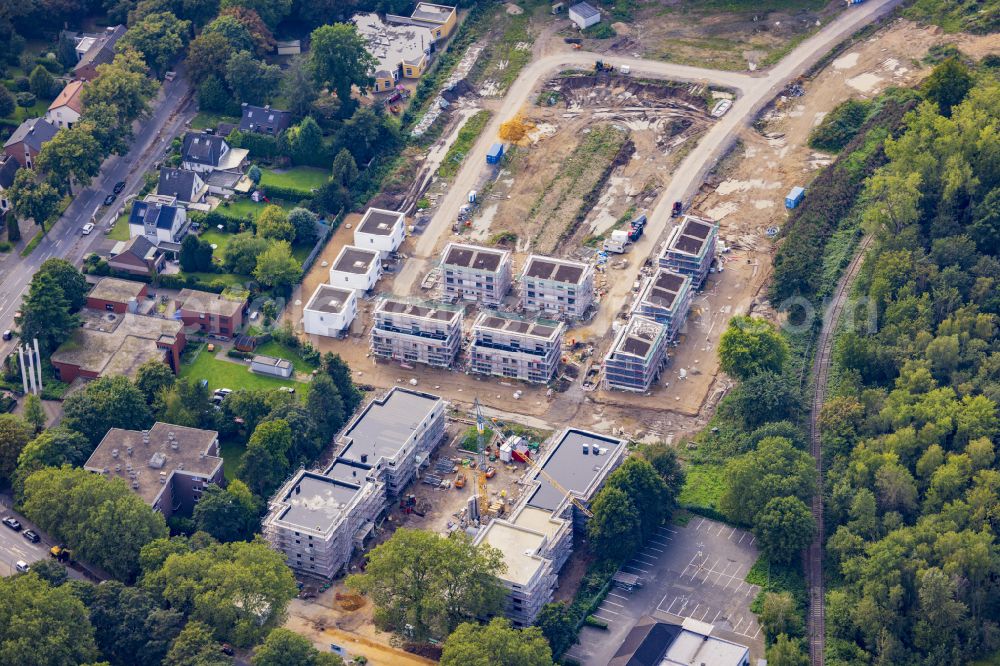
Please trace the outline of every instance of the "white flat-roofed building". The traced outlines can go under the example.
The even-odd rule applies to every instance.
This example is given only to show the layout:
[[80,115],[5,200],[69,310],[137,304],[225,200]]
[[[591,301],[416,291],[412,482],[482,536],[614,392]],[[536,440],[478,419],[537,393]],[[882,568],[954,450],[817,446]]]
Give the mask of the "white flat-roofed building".
[[451,242],[445,249],[441,266],[441,283],[442,297],[446,300],[458,300],[475,301],[487,306],[496,306],[500,304],[510,288],[512,280],[511,255],[509,251]]
[[324,579],[333,578],[347,565],[355,552],[362,550],[378,519],[391,505],[390,501],[414,476],[417,470],[444,438],[444,401],[437,396],[394,387],[387,395],[368,404],[337,439],[339,452],[333,463],[322,474],[301,470],[273,496],[263,527],[265,538],[275,547],[285,553],[288,565],[298,574]]
[[329,270],[329,284],[336,287],[347,289],[352,289],[362,294],[372,290],[382,274],[380,253],[376,250],[347,245],[343,247],[331,266]]
[[581,2],[571,6],[568,13],[571,21],[576,24],[579,29],[583,30],[600,22],[601,18],[600,11],[586,2]]
[[605,388],[641,392],[647,392],[658,377],[666,359],[667,329],[664,325],[640,316],[633,316],[625,326],[621,328],[604,360],[604,376],[603,380]]
[[660,267],[653,276],[647,281],[633,307],[633,313],[653,320],[667,327],[667,341],[673,341],[688,315],[692,298],[692,280],[690,276],[683,275]]
[[552,317],[564,317],[576,319],[583,317],[594,300],[594,269],[588,264],[580,262],[536,255],[530,255],[521,277],[521,291],[522,307],[527,311],[536,311]]
[[685,216],[682,222],[671,230],[663,251],[658,260],[660,267],[691,277],[695,288],[700,287],[709,273],[712,262],[715,258],[719,224],[691,216]]
[[331,337],[337,337],[350,326],[357,314],[357,296],[355,290],[321,284],[317,288],[303,310],[303,326],[306,333]]
[[369,208],[354,230],[354,246],[359,248],[378,251],[383,259],[399,248],[405,237],[405,213],[375,208]]
[[635,666],[639,664],[661,666],[750,666],[750,652],[748,647],[713,635],[714,624],[686,617],[681,624],[660,621],[650,616],[644,616],[629,633],[607,666]]
[[498,313],[484,312],[479,314],[472,327],[472,344],[470,350],[470,370],[478,374],[493,375],[536,383],[547,383],[552,379],[558,368],[565,325],[560,322],[543,320],[531,321]]
[[413,303],[390,299],[383,299],[376,305],[371,332],[371,352],[378,357],[408,363],[419,363],[446,368],[450,367],[459,351],[462,339],[462,308],[444,304]]

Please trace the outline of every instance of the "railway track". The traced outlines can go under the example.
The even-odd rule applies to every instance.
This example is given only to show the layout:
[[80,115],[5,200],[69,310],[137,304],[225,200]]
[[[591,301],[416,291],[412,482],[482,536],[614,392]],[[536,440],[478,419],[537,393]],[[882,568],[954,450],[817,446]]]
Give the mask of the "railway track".
[[872,242],[872,236],[867,236],[861,242],[853,259],[840,279],[832,302],[825,313],[813,366],[814,391],[810,421],[810,443],[811,453],[814,458],[819,481],[817,491],[812,500],[812,513],[816,523],[816,533],[806,553],[805,569],[809,600],[808,632],[811,666],[822,666],[824,662],[825,638],[825,594],[823,564],[824,536],[823,505],[823,467],[819,419],[821,409],[826,400],[827,388],[834,333],[848,300],[850,289],[863,263],[867,252]]

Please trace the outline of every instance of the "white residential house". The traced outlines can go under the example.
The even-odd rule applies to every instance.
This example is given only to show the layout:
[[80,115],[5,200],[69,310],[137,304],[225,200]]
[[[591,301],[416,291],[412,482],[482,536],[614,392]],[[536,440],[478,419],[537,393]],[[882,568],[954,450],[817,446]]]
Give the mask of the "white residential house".
[[130,239],[141,235],[158,247],[172,251],[179,251],[179,245],[187,229],[187,217],[185,208],[176,205],[176,198],[150,195],[143,201],[134,201],[129,220],[129,229]]
[[357,314],[357,296],[355,290],[337,287],[326,284],[321,284],[316,289],[303,311],[303,326],[306,333],[330,337],[336,337],[351,325]]
[[361,248],[347,244],[342,249],[329,269],[329,284],[340,288],[351,289],[362,294],[372,290],[382,274],[380,255],[379,251]]
[[377,250],[383,259],[399,248],[405,237],[405,213],[375,208],[369,208],[360,222],[354,230],[354,245],[359,248]]
[[586,2],[581,2],[570,7],[568,14],[571,21],[581,30],[585,29],[600,22],[601,18],[600,11]]
[[59,128],[71,128],[79,119],[83,110],[82,93],[84,81],[75,80],[68,83],[50,105],[45,115],[45,119],[51,124]]
[[189,132],[184,137],[182,151],[182,165],[184,169],[202,173],[218,171],[239,171],[245,163],[249,150],[239,148],[231,148],[223,137],[205,133]]

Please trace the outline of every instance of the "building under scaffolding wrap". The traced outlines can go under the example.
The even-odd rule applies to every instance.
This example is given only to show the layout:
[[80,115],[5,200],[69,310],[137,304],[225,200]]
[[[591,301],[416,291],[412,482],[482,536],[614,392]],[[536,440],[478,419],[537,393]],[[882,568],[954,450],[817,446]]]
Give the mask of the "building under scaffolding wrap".
[[612,346],[604,360],[604,375],[603,382],[605,388],[641,392],[647,392],[653,383],[657,379],[666,359],[666,349],[668,342],[667,327],[652,320],[639,316],[633,316],[617,335]]
[[695,288],[700,288],[709,272],[715,256],[718,233],[718,224],[691,216],[685,216],[681,223],[671,230],[664,249],[658,260],[660,267],[691,277]]

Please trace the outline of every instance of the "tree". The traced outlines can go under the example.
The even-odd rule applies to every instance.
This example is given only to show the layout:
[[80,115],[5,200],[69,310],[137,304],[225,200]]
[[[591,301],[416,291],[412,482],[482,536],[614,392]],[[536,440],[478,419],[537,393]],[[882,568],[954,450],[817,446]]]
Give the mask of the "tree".
[[51,275],[63,290],[64,296],[68,299],[70,310],[74,312],[82,308],[86,301],[86,296],[91,288],[83,274],[71,262],[57,258],[50,258],[43,262],[37,271],[35,275],[44,274]]
[[309,113],[318,94],[314,82],[314,75],[311,68],[311,61],[307,55],[298,55],[293,58],[284,72],[282,80],[282,87],[284,95],[288,102],[287,107],[295,118],[303,118]]
[[247,177],[253,182],[255,186],[259,186],[262,177],[262,173],[260,168],[255,164],[250,166],[247,172]]
[[798,611],[794,597],[788,592],[769,592],[764,594],[760,614],[760,621],[768,637],[775,638],[780,634],[795,636],[801,635],[802,629],[802,619]]
[[352,372],[349,365],[344,361],[340,355],[327,352],[322,359],[322,370],[332,378],[344,403],[346,417],[353,413],[360,404],[363,397],[354,384],[352,378]]
[[316,242],[317,236],[317,216],[306,208],[296,207],[289,212],[287,218],[289,223],[293,226],[295,242],[302,245],[310,245]]
[[754,518],[754,532],[757,537],[763,551],[773,562],[786,563],[793,561],[800,551],[807,546],[812,540],[816,525],[809,507],[801,500],[796,497],[775,497],[769,501]]
[[233,663],[233,659],[223,654],[209,627],[201,622],[192,621],[187,624],[174,641],[163,662],[164,666],[227,666]]
[[927,99],[937,104],[941,114],[946,117],[951,117],[953,107],[961,103],[973,86],[974,80],[967,66],[956,57],[952,56],[946,59],[936,66],[923,85],[923,93]]
[[375,619],[383,625],[400,631],[407,623],[413,626],[413,635],[417,640],[448,634],[463,621],[492,615],[500,611],[505,594],[496,576],[506,569],[501,552],[487,545],[474,546],[464,533],[455,533],[446,538],[427,531],[399,528],[386,543],[377,546],[366,555],[367,565],[364,573],[351,575],[345,583],[353,589],[370,595],[375,607]]
[[784,634],[780,634],[777,639],[766,651],[768,666],[808,666],[809,662],[808,655],[803,651],[800,639],[793,639]]
[[285,562],[284,555],[274,550],[260,538],[250,543],[242,542],[209,545],[189,552],[180,552],[169,555],[159,569],[145,574],[143,584],[155,598],[189,617],[191,621],[205,623],[217,639],[243,646],[255,644],[283,621],[287,604],[298,592],[295,579]]
[[230,482],[225,489],[213,484],[208,485],[203,492],[201,498],[195,506],[193,515],[197,529],[209,533],[221,542],[242,541],[251,541],[259,523],[260,506],[258,502],[244,482],[237,479]]
[[178,14],[179,17],[191,21],[196,28],[203,26],[215,16],[218,12],[219,4],[218,0],[181,0],[181,10]]
[[32,71],[29,77],[30,91],[37,97],[41,99],[50,99],[53,95],[56,84],[55,79],[43,65],[37,65]]
[[258,60],[248,51],[238,51],[231,56],[226,66],[225,80],[239,102],[254,104],[262,104],[270,102],[277,94],[281,76],[280,67],[273,65],[268,65],[262,61]]
[[342,148],[337,154],[332,165],[332,181],[349,190],[354,184],[357,179],[359,172],[353,155],[346,148]]
[[16,502],[20,504],[23,500],[24,480],[32,473],[44,467],[59,467],[63,465],[82,466],[89,456],[93,448],[83,435],[61,426],[44,431],[25,445],[17,459],[17,466],[13,481],[13,488]]
[[564,601],[549,603],[542,607],[536,619],[535,623],[540,629],[551,647],[553,655],[557,658],[576,643],[578,639],[576,618]]
[[270,633],[265,641],[256,651],[251,661],[252,666],[343,666],[343,660],[337,655],[319,652],[308,639],[285,628],[276,628]]
[[626,459],[620,467],[610,474],[604,488],[616,488],[621,490],[634,506],[639,519],[639,532],[636,536],[640,545],[654,535],[659,527],[669,518],[676,506],[676,497],[669,494],[666,484],[649,462],[641,457],[632,456]]
[[307,400],[307,409],[315,424],[317,438],[324,446],[330,443],[333,437],[346,422],[346,415],[343,400],[331,377],[325,374],[316,375],[310,385],[310,390]]
[[229,243],[223,251],[222,265],[226,272],[241,275],[250,275],[254,270],[257,264],[258,258],[270,244],[266,239],[255,236],[247,231],[232,236]]
[[972,223],[969,228],[969,233],[975,242],[979,251],[985,254],[995,255],[1000,253],[1000,187],[993,187],[975,208]]
[[191,21],[179,20],[172,12],[160,12],[147,15],[140,21],[131,26],[121,38],[116,48],[120,51],[131,48],[140,53],[146,62],[155,71],[161,73],[166,71],[187,44],[191,30]]
[[21,234],[19,224],[17,218],[14,214],[6,215],[7,219],[6,227],[7,229],[7,240],[12,243],[18,242],[21,238]]
[[79,326],[79,319],[71,310],[70,303],[63,289],[52,274],[41,273],[34,276],[30,285],[28,294],[22,305],[21,337],[25,340],[37,339],[40,349],[50,353],[72,335]]
[[668,496],[675,498],[680,494],[685,482],[685,472],[678,457],[676,447],[660,442],[646,447],[642,450],[643,457],[648,460],[664,482]]
[[269,239],[289,241],[293,241],[295,237],[295,228],[289,220],[288,216],[281,207],[274,205],[267,205],[258,215],[256,221],[256,231],[258,236]]
[[153,540],[168,535],[164,517],[150,507],[119,478],[111,479],[76,468],[59,468],[45,468],[31,474],[25,481],[23,509],[26,515],[56,539],[65,542],[78,558],[96,565],[122,581],[131,581],[139,572],[139,554],[142,547]]
[[76,122],[73,127],[60,129],[52,139],[44,144],[37,158],[36,167],[47,175],[54,186],[67,193],[72,193],[71,181],[75,180],[79,185],[88,186],[99,172],[104,155],[98,142],[93,133],[93,127],[89,121]]
[[271,407],[268,402],[268,395],[266,391],[256,390],[238,389],[226,396],[221,405],[221,422],[224,426],[231,424],[240,423],[244,432],[243,438],[245,442],[255,432],[257,425],[271,412]]
[[152,414],[146,402],[144,394],[127,378],[122,376],[100,378],[86,385],[83,390],[73,393],[63,402],[64,412],[63,425],[84,435],[95,447],[112,427],[134,430],[142,430],[150,427],[153,423]]
[[612,487],[603,489],[594,500],[591,508],[593,515],[588,524],[588,535],[592,543],[593,550],[609,560],[624,561],[641,546],[641,521],[640,514],[632,500],[622,489]]
[[325,25],[314,30],[311,36],[313,70],[318,85],[329,85],[335,92],[341,104],[341,113],[345,116],[352,114],[357,103],[351,97],[351,88],[356,85],[364,94],[372,82],[371,76],[377,62],[368,50],[365,42],[353,24],[338,23],[331,25]]
[[722,369],[730,375],[743,380],[758,372],[765,371],[780,373],[788,353],[788,345],[771,323],[765,320],[748,316],[738,316],[732,318],[726,331],[721,336],[718,353]]
[[121,112],[118,107],[105,102],[95,102],[87,105],[81,117],[81,121],[87,121],[92,127],[92,134],[104,155],[116,154],[120,155],[127,152],[133,137],[130,121],[124,121]]
[[14,96],[6,86],[0,86],[0,117],[8,117],[13,115],[16,109],[16,104]]
[[514,629],[507,618],[495,618],[488,624],[463,623],[444,641],[441,662],[441,666],[491,666],[497,664],[508,666],[554,666],[552,652],[539,627],[529,627],[522,630]]
[[228,55],[239,51],[253,51],[255,47],[254,40],[247,27],[233,15],[227,14],[221,14],[206,26],[202,34],[219,34],[224,38],[228,46]]
[[212,262],[213,250],[210,242],[201,239],[194,235],[188,234],[182,242],[179,259],[181,265],[181,269],[186,272],[210,272],[213,268]]
[[232,16],[244,26],[252,39],[256,54],[262,57],[269,55],[275,50],[276,44],[272,32],[255,10],[242,7],[230,7],[222,11],[222,16]]
[[36,575],[28,575],[0,578],[0,664],[83,664],[98,658],[93,632],[84,605],[67,586],[53,587]]
[[224,11],[230,8],[244,8],[256,12],[268,27],[272,29],[288,16],[292,8],[292,0],[222,0],[220,7]]
[[18,458],[27,443],[31,440],[33,433],[32,427],[19,417],[12,414],[0,414],[0,484],[6,485],[11,482],[17,463]]
[[399,141],[398,133],[392,125],[387,124],[385,114],[378,113],[369,107],[359,107],[349,119],[345,121],[339,134],[340,143],[346,147],[359,162],[366,163],[383,150],[391,150]]
[[286,241],[279,241],[273,243],[259,255],[253,273],[254,277],[266,286],[278,289],[286,289],[298,282],[302,275],[301,265],[292,254],[290,244]]
[[222,31],[211,31],[207,29],[193,40],[188,47],[186,63],[189,77],[197,85],[202,84],[208,77],[214,76],[222,80],[225,76],[227,63],[234,52],[234,47]]
[[112,63],[97,66],[98,77],[86,86],[83,93],[85,109],[97,104],[105,104],[118,110],[120,126],[128,126],[134,120],[148,113],[148,104],[156,89],[156,84],[148,77],[146,64],[141,54],[134,50],[128,49],[118,53]]
[[162,662],[171,644],[183,628],[184,618],[178,611],[161,609],[148,591],[140,587],[128,587],[118,581],[111,580],[92,587],[87,594],[81,595],[88,608],[97,643],[102,655],[116,666],[126,666],[137,663],[157,664]]
[[321,165],[328,157],[323,141],[322,132],[317,123],[311,116],[307,116],[296,126],[289,129],[286,134],[291,150],[293,161],[298,164],[310,164],[316,166]]
[[15,214],[22,220],[31,219],[45,231],[45,224],[56,214],[60,200],[58,192],[47,182],[38,182],[36,172],[32,169],[20,168],[15,175],[14,181],[7,193],[7,197]]
[[232,98],[231,94],[220,76],[208,75],[198,88],[198,103],[201,110],[239,115],[239,107]]
[[152,407],[161,391],[172,388],[177,378],[168,366],[160,361],[153,360],[147,362],[140,366],[136,372],[135,386],[142,394],[147,404]]
[[287,421],[279,420],[260,423],[253,432],[237,472],[237,477],[244,482],[257,496],[266,497],[270,496],[286,477],[289,471],[288,453],[292,444],[292,434]]
[[815,489],[816,472],[813,460],[807,453],[795,449],[788,439],[777,437],[769,437],[761,440],[756,450],[734,459],[727,465],[726,474],[729,482],[728,487],[720,500],[720,508],[731,520],[746,525],[753,524],[755,516],[771,498],[790,496],[796,497],[803,501],[810,501]]
[[212,402],[207,385],[190,378],[181,378],[175,382],[173,386],[160,394],[157,406],[159,410],[159,420],[184,426],[205,429],[214,429],[217,424],[217,413]]
[[46,422],[46,417],[41,400],[37,395],[30,394],[25,397],[23,418],[27,424],[31,427],[32,434],[36,434],[44,429]]
[[30,568],[30,572],[53,587],[58,587],[64,584],[68,579],[68,573],[67,569],[63,564],[51,559],[43,559],[32,563]]
[[726,405],[734,417],[740,420],[747,429],[755,429],[768,422],[794,419],[798,415],[801,401],[798,389],[791,378],[769,371],[761,371],[753,374],[746,378],[727,396]]

